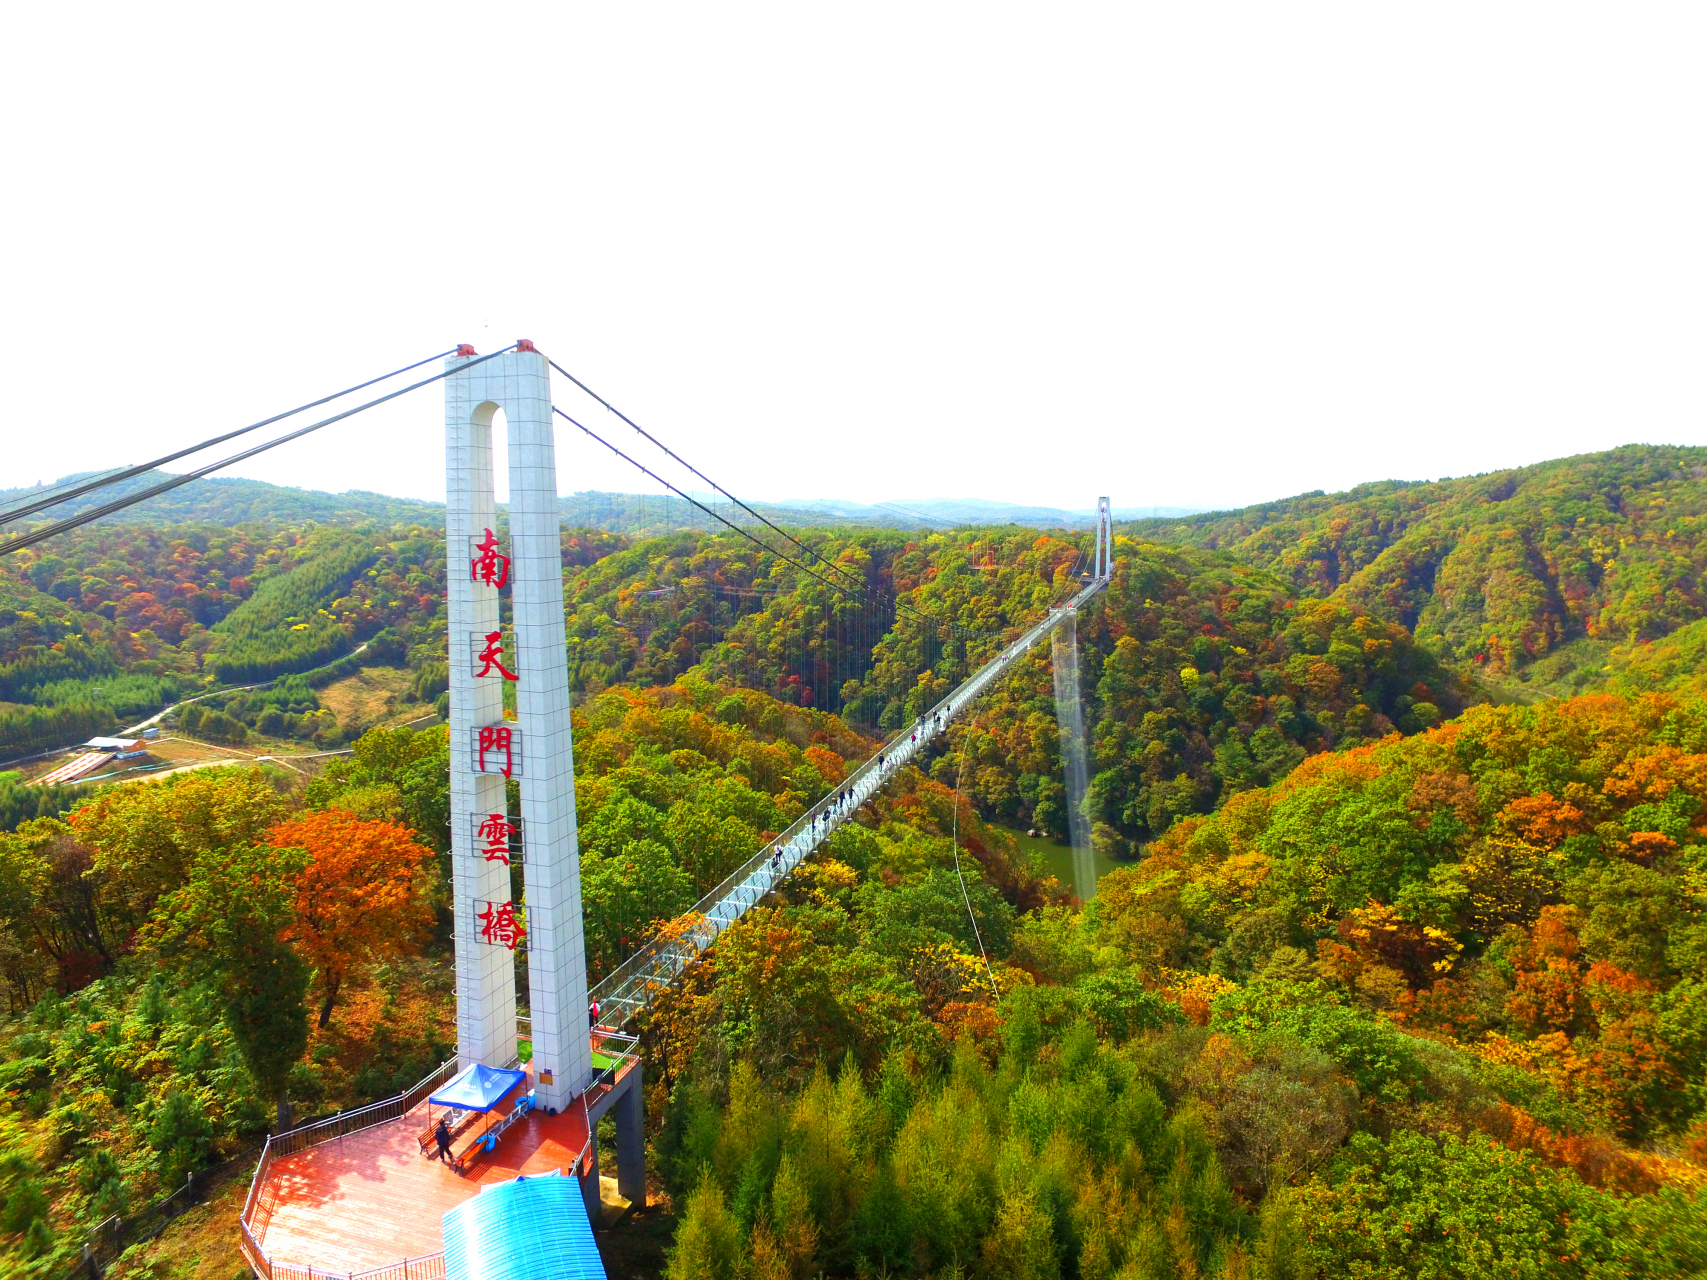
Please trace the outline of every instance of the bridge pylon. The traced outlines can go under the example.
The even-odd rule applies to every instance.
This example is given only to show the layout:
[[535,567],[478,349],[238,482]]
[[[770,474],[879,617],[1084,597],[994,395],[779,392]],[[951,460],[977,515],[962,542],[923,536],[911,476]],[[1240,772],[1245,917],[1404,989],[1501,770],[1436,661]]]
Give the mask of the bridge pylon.
[[[531,1009],[534,1088],[537,1106],[560,1110],[589,1087],[592,1071],[577,834],[556,477],[547,358],[526,344],[446,379],[447,533],[449,604],[451,817],[459,1059],[501,1066],[517,1056],[514,950],[525,948]],[[492,426],[499,410],[505,413],[510,490],[508,540],[497,525],[493,487]],[[510,862],[519,856],[526,888],[525,917],[511,898]],[[501,634],[499,593],[510,592],[514,636]],[[516,684],[516,718],[504,718],[504,683]],[[520,815],[508,812],[506,783],[519,783]],[[454,370],[474,355],[467,347],[446,362]]]
[[1095,578],[1099,581],[1106,581],[1112,574],[1112,510],[1108,496],[1098,497],[1096,520]]

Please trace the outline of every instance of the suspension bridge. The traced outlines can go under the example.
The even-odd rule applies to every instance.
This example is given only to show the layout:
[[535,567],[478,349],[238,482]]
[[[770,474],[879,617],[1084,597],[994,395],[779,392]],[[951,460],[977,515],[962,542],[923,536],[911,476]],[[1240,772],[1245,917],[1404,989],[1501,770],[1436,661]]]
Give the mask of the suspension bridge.
[[[447,465],[446,542],[449,617],[452,875],[457,991],[458,1054],[414,1089],[382,1103],[268,1138],[240,1219],[243,1255],[266,1280],[424,1280],[478,1274],[516,1233],[552,1231],[562,1214],[471,1208],[477,1191],[548,1173],[578,1177],[587,1215],[599,1212],[598,1120],[615,1117],[618,1190],[632,1203],[645,1201],[642,1071],[637,1036],[646,1009],[729,928],[768,895],[1046,639],[1055,641],[1058,694],[1077,615],[1105,589],[1113,567],[1110,501],[1099,498],[1089,570],[1070,581],[1077,591],[1003,634],[980,633],[938,618],[823,554],[731,493],[525,340],[486,356],[461,346],[144,463],[62,483],[0,509],[0,528],[94,496],[93,503],[0,540],[0,555],[20,551],[435,383],[444,385]],[[714,523],[869,614],[971,643],[987,658],[945,696],[887,734],[879,749],[652,940],[589,988],[582,930],[554,420],[566,423]],[[554,402],[552,372],[723,501],[704,502]],[[114,491],[175,461],[410,375],[441,359],[442,368],[225,457],[129,490]],[[495,505],[493,424],[501,411],[506,425],[510,491],[506,544]],[[513,967],[519,950],[527,963],[530,1010],[517,1013]],[[527,885],[523,902],[511,902],[511,850]],[[1077,850],[1081,896],[1092,892],[1088,850]],[[1083,774],[1074,686],[1071,743]],[[504,713],[504,685],[515,685],[515,716]],[[520,814],[505,801],[510,782],[520,785]],[[506,644],[500,598],[508,595],[511,637]],[[828,662],[815,683],[839,686]],[[555,1247],[585,1252],[579,1234]],[[517,1205],[533,1195],[504,1190]]]

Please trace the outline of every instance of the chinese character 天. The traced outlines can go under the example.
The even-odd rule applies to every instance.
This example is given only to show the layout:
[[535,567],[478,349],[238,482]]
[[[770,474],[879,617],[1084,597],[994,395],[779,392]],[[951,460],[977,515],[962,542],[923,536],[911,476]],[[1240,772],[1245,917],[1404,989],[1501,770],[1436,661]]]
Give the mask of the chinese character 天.
[[480,664],[474,672],[476,679],[490,675],[494,670],[507,680],[516,681],[520,678],[503,665],[503,646],[501,632],[493,631],[485,636],[484,648],[475,655],[475,662]]

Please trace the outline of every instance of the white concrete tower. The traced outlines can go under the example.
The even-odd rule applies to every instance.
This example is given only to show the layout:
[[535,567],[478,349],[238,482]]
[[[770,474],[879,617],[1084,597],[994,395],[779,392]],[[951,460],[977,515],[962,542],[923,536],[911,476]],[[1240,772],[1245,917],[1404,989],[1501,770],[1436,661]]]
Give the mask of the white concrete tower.
[[[505,1065],[516,1053],[515,979],[512,950],[482,941],[480,917],[490,903],[511,903],[511,884],[507,860],[486,857],[475,836],[485,818],[506,813],[506,781],[500,772],[476,771],[474,741],[478,728],[503,722],[502,680],[475,679],[470,644],[500,628],[499,586],[473,575],[474,547],[485,541],[485,530],[497,531],[494,503],[491,427],[494,405],[488,402],[485,381],[476,377],[502,358],[478,366],[465,377],[446,378],[446,521],[450,710],[450,792],[454,929],[457,987],[458,1054],[461,1064]],[[466,347],[446,362],[451,369],[464,364],[473,351]]]
[[1110,500],[1106,495],[1098,498],[1096,533],[1096,566],[1095,577],[1100,580],[1110,578],[1112,571],[1112,512]]
[[[591,1076],[558,513],[548,365],[526,342],[446,381],[450,597],[452,826],[458,972],[459,1051],[467,1061],[501,1065],[516,1054],[512,945],[527,949],[537,1102],[560,1109],[587,1086]],[[525,940],[510,925],[508,864],[499,852],[513,844],[504,805],[505,777],[517,778],[521,797],[520,831],[527,896]],[[510,546],[498,539],[493,512],[490,427],[499,408],[506,417],[510,481]],[[514,644],[497,637],[499,591],[511,591]],[[516,680],[517,720],[502,720],[502,686]],[[466,350],[450,361],[453,368],[473,353]]]

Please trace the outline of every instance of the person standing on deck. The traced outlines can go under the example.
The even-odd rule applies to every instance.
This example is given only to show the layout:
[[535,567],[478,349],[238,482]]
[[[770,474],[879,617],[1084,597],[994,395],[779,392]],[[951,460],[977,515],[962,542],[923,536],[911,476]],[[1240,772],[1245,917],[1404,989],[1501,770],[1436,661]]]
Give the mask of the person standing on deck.
[[441,1117],[434,1131],[434,1135],[437,1151],[435,1158],[448,1163],[450,1159],[452,1140],[446,1119]]

